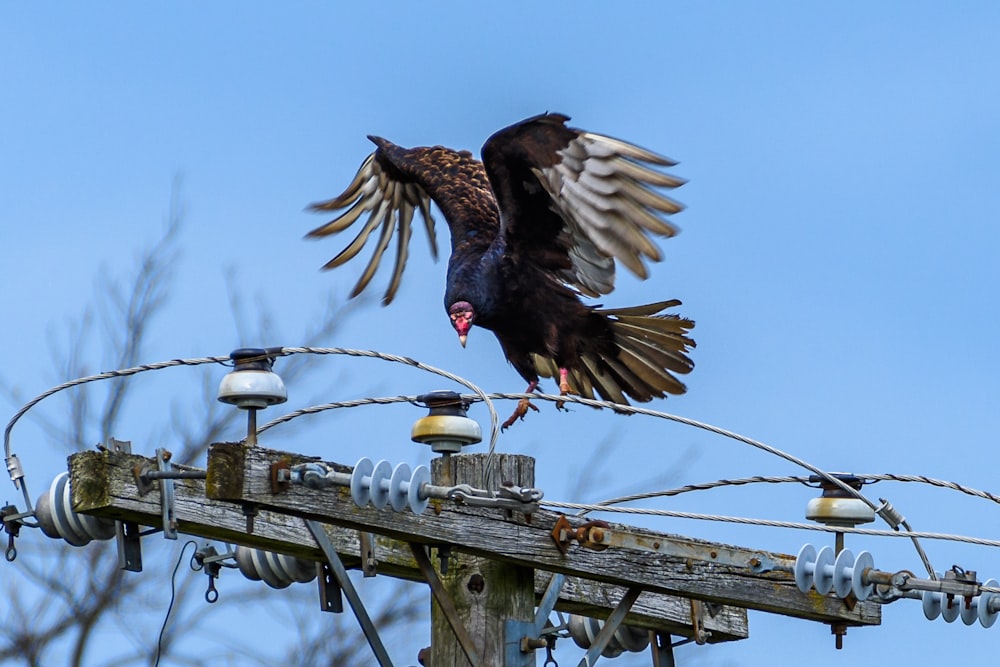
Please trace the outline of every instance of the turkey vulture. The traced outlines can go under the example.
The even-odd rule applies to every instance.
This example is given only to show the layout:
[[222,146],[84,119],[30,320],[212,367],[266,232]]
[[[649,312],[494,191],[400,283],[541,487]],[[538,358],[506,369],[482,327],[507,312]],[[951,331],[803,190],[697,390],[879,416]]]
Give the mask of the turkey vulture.
[[[671,236],[678,230],[663,217],[683,209],[656,189],[681,186],[684,181],[657,169],[674,165],[673,161],[627,142],[565,126],[568,116],[548,112],[495,132],[482,146],[482,163],[469,152],[437,146],[406,149],[379,137],[369,136],[377,149],[365,159],[352,182],[340,196],[311,205],[312,211],[344,211],[330,222],[311,231],[307,237],[322,237],[348,229],[368,213],[355,238],[322,268],[334,269],[356,256],[378,228],[373,253],[352,292],[354,298],[369,284],[393,235],[397,233],[395,261],[382,304],[388,305],[395,295],[406,263],[414,211],[421,213],[435,260],[437,253],[430,203],[433,199],[449,225],[451,241],[444,305],[463,347],[472,324],[494,331],[509,362],[529,384],[526,394],[536,390],[540,376],[558,378],[560,391],[627,404],[626,395],[639,402],[686,391],[675,375],[689,373],[694,365],[685,352],[696,344],[686,335],[694,321],[662,311],[680,304],[678,299],[610,310],[582,303],[581,296],[596,297],[614,290],[615,259],[641,278],[648,277],[644,257],[657,262],[662,258],[650,235]],[[505,427],[534,407],[523,399]]]

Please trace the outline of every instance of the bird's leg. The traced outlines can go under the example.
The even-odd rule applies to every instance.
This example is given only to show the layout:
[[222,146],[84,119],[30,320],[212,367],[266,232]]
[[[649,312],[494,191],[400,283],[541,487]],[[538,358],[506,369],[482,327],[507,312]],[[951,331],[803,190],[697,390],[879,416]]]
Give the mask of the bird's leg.
[[[572,389],[568,381],[568,369],[564,368],[559,368],[559,375],[560,379],[559,384],[560,395],[563,396],[576,393]],[[561,401],[556,401],[556,408],[561,410],[565,409],[565,402]]]
[[[505,430],[515,423],[519,419],[523,420],[529,409],[539,411],[537,407],[530,403],[529,398],[523,398],[519,400],[517,407],[514,412],[501,426],[501,430]],[[530,394],[538,387],[538,381],[537,379],[530,382],[525,392]]]

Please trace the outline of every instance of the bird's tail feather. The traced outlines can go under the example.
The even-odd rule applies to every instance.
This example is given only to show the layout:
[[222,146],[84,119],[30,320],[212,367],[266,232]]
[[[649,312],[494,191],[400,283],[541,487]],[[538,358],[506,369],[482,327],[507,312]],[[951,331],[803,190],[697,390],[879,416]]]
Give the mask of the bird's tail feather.
[[[672,313],[664,314],[664,310],[680,304],[678,299],[628,308],[597,310],[593,312],[606,318],[613,336],[613,347],[598,348],[597,344],[580,351],[581,365],[569,369],[568,379],[573,390],[583,397],[594,398],[595,392],[606,400],[628,405],[627,396],[639,402],[644,402],[670,394],[683,394],[687,388],[675,375],[689,373],[695,365],[687,355],[688,350],[695,347],[695,342],[686,334],[695,326],[693,321]],[[553,358],[534,355],[536,371],[543,377],[558,377],[559,369]]]

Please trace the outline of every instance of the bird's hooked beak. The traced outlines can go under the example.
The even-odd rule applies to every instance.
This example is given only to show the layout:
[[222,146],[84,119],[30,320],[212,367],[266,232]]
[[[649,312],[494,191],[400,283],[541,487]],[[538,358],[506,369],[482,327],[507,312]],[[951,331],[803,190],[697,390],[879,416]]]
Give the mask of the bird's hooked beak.
[[458,334],[460,344],[465,348],[469,331],[475,320],[475,313],[473,307],[467,302],[463,301],[459,301],[449,307],[449,314],[453,327]]

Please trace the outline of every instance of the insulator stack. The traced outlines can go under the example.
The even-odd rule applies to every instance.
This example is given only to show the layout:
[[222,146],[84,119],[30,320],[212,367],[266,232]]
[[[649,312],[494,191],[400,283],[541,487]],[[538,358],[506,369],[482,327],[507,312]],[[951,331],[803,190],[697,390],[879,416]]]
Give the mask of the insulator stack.
[[235,559],[239,570],[247,578],[256,581],[262,581],[272,588],[279,589],[285,588],[294,583],[307,583],[312,581],[317,577],[316,566],[314,562],[287,555],[241,546],[237,546],[235,550]]
[[412,471],[407,463],[399,463],[393,468],[388,461],[382,460],[376,464],[367,458],[361,458],[355,466],[350,479],[351,496],[357,506],[364,507],[370,503],[379,510],[389,505],[397,512],[409,507],[414,514],[421,514],[428,505],[430,499],[421,493],[421,487],[431,481],[430,471],[424,466],[419,466]]
[[[601,654],[603,657],[612,658],[617,657],[624,652],[642,652],[649,646],[649,632],[644,629],[624,625],[620,625]],[[568,621],[568,632],[579,648],[589,649],[604,625],[604,621],[589,617],[570,614]]]
[[873,593],[874,585],[864,580],[864,571],[875,568],[871,554],[866,551],[861,552],[856,559],[850,550],[844,549],[835,558],[833,549],[827,545],[818,551],[810,544],[805,544],[796,558],[794,573],[797,586],[804,593],[814,587],[819,594],[826,595],[832,590],[841,598],[847,598],[852,594],[859,600],[865,600]]
[[[944,593],[937,591],[923,591],[921,598],[925,617],[929,620],[934,620],[940,615],[946,622],[951,623],[960,617],[965,625],[972,625],[978,620],[985,629],[992,626],[996,620],[1000,604],[1000,595],[989,592],[984,592],[980,595],[974,596],[966,602],[963,598],[956,596],[949,597]],[[994,579],[990,579],[983,583],[987,587],[998,587],[998,582]]]
[[83,546],[94,540],[107,540],[113,538],[116,532],[114,521],[82,514],[73,511],[71,503],[71,494],[68,472],[62,472],[53,481],[48,490],[41,495],[36,502],[35,513],[42,532],[49,537],[57,539],[62,538],[72,546]]

